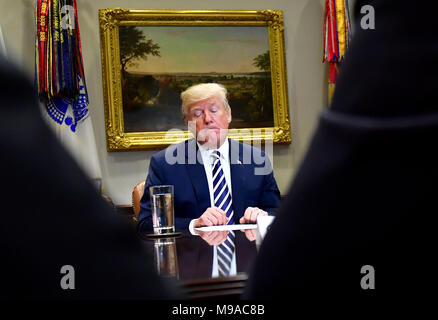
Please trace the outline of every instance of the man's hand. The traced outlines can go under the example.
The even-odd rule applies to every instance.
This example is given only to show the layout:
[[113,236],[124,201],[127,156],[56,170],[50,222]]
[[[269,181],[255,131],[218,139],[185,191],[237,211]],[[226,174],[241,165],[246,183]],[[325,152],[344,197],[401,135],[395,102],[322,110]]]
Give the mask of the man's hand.
[[[256,223],[258,215],[259,216],[267,216],[268,214],[267,212],[263,210],[256,207],[248,207],[245,211],[244,215],[243,216],[239,221],[240,224],[249,224]],[[254,241],[256,238],[256,229],[248,229],[244,230],[240,230],[245,233],[246,238],[250,241]]]
[[256,231],[257,233],[256,229],[244,229],[246,230],[242,230],[240,231],[244,232],[247,239],[252,242],[252,241],[256,240]]
[[213,226],[214,225],[226,225],[229,219],[226,217],[226,213],[222,210],[216,207],[209,207],[199,218],[194,221],[193,227]]
[[211,246],[219,245],[220,244],[226,240],[228,235],[229,231],[216,231],[204,232],[196,230],[193,231],[197,234],[205,241]]
[[268,214],[267,212],[263,210],[256,207],[248,207],[245,211],[244,215],[243,216],[239,221],[240,224],[249,224],[256,223],[258,215],[259,216],[267,216]]

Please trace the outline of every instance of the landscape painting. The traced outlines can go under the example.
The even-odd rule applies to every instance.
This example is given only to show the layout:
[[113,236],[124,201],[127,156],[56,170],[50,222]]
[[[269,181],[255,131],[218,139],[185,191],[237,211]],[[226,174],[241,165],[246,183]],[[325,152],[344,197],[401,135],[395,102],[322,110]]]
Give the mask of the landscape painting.
[[99,16],[103,90],[107,151],[157,150],[193,137],[182,118],[180,94],[193,84],[214,82],[224,85],[228,91],[228,99],[232,112],[232,120],[228,134],[230,138],[247,143],[272,142],[278,144],[287,144],[291,142],[291,137],[285,55],[283,14],[281,10],[204,10],[170,9],[136,9],[108,8],[99,10]]
[[274,127],[274,121],[268,31],[267,27],[249,27],[231,26],[227,27],[193,26],[119,26],[120,62],[122,70],[122,92],[124,113],[123,114],[125,132],[152,131],[166,131],[172,129],[187,130],[182,118],[180,93],[193,84],[209,82],[215,82],[224,85],[228,91],[228,98],[232,111],[232,121],[229,128],[249,128]]

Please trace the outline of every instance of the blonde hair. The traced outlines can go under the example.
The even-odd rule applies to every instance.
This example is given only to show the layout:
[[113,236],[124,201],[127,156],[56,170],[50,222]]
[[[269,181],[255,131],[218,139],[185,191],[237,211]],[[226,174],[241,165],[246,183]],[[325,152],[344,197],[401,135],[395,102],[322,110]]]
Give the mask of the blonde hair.
[[215,95],[219,96],[223,101],[224,107],[227,112],[232,112],[228,102],[227,97],[227,89],[222,85],[215,83],[201,83],[190,87],[181,93],[182,107],[182,112],[184,119],[188,113],[187,109],[191,104],[210,98]]

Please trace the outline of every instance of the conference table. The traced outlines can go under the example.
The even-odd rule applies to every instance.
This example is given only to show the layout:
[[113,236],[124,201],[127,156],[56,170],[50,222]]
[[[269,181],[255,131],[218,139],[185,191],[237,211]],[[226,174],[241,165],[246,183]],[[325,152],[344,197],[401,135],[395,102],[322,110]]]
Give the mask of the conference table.
[[[235,274],[225,277],[212,277],[213,259],[213,245],[215,242],[210,239],[221,238],[216,230],[209,234],[201,233],[198,235],[191,234],[189,230],[178,230],[182,233],[173,237],[163,237],[153,238],[146,234],[139,233],[139,236],[149,256],[153,258],[155,267],[159,275],[162,277],[175,279],[189,299],[234,298],[238,298],[242,295],[248,275],[255,260],[257,249],[255,237],[255,229],[243,231],[235,230],[235,247],[236,267]],[[210,243],[205,240],[202,238],[206,238]]]

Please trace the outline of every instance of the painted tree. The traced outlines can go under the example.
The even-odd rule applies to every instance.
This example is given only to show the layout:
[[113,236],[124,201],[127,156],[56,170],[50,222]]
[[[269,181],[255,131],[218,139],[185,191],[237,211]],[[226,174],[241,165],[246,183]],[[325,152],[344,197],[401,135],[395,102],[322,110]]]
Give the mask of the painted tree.
[[269,50],[264,53],[259,55],[253,59],[253,65],[261,70],[265,72],[270,72],[270,55]]
[[160,46],[151,39],[147,39],[144,33],[138,28],[134,26],[121,26],[119,30],[121,74],[122,87],[124,106],[127,111],[129,111],[137,104],[142,104],[141,100],[148,100],[151,94],[150,90],[141,90],[145,85],[150,87],[154,79],[150,76],[145,76],[144,78],[137,81],[128,81],[129,75],[126,70],[128,66],[135,66],[140,59],[146,60],[148,56],[156,56],[160,57]]
[[253,65],[265,73],[265,77],[262,78],[255,81],[253,92],[253,99],[248,106],[252,121],[256,120],[267,119],[271,117],[273,111],[272,106],[272,91],[269,74],[271,70],[270,65],[270,53],[268,49],[266,52],[257,56],[253,60]]
[[156,56],[160,57],[160,46],[151,39],[147,39],[141,30],[134,26],[123,26],[119,28],[120,50],[120,57],[122,72],[126,74],[126,67],[135,65],[135,61],[139,59],[147,59],[148,55]]

